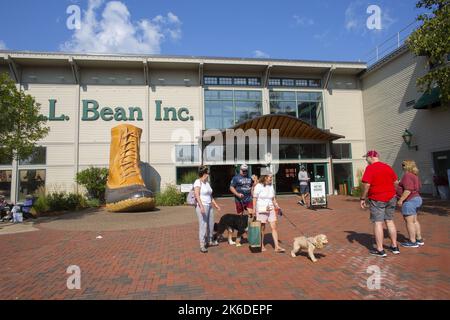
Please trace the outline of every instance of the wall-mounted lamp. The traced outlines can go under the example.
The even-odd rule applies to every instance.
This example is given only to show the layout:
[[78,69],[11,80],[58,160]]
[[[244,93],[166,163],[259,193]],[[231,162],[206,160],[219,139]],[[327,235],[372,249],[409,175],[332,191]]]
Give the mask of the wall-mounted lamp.
[[407,129],[406,128],[402,136],[402,137],[405,143],[408,147],[408,149],[416,149],[414,150],[418,151],[418,147],[417,145],[413,146],[411,145],[412,139],[413,134]]

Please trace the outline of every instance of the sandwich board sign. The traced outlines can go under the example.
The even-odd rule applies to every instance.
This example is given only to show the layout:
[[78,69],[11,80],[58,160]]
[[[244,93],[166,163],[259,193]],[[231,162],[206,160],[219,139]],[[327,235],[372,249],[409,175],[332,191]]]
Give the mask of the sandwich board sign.
[[325,182],[311,182],[310,185],[310,204],[311,208],[316,207],[327,207],[327,203],[326,188]]

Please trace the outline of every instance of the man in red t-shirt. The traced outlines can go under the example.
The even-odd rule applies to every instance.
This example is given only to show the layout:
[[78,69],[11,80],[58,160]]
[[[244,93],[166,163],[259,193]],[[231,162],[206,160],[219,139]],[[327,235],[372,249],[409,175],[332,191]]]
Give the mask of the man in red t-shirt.
[[383,222],[385,222],[388,229],[391,241],[390,251],[395,254],[400,253],[397,243],[396,235],[397,231],[393,219],[397,200],[396,197],[396,184],[398,183],[397,176],[390,166],[380,161],[378,151],[371,150],[364,156],[369,165],[367,166],[362,178],[363,186],[362,194],[360,200],[360,205],[362,209],[366,209],[366,200],[368,199],[370,210],[370,218],[374,225],[374,232],[376,243],[376,249],[370,251],[370,254],[377,256],[386,257],[386,254],[383,248],[383,241],[384,237]]

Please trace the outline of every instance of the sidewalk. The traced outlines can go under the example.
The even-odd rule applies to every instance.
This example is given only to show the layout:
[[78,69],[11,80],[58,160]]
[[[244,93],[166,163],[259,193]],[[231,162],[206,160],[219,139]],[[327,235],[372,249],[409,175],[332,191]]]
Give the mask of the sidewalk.
[[[239,248],[223,243],[218,247],[211,248],[208,254],[201,254],[198,249],[198,227],[192,207],[164,208],[159,212],[120,215],[101,212],[75,213],[56,219],[46,219],[33,225],[38,231],[0,235],[0,299],[270,299],[450,299],[450,224],[449,219],[450,207],[447,203],[431,204],[425,203],[425,212],[419,215],[426,246],[419,248],[400,248],[401,254],[397,256],[390,254],[384,259],[367,255],[373,238],[367,211],[359,210],[359,201],[355,198],[336,196],[330,197],[330,210],[311,211],[296,204],[297,198],[292,196],[278,199],[287,217],[308,235],[327,234],[330,245],[315,252],[319,262],[313,263],[303,254],[293,259],[289,254],[293,238],[301,234],[283,217],[280,222],[280,237],[287,254],[273,253],[270,234],[266,237],[269,242],[266,253],[252,253],[246,244]],[[81,268],[81,290],[68,290],[65,284],[69,275],[65,271],[72,264]],[[369,290],[367,286],[368,266],[379,266],[381,273],[381,289]],[[219,199],[224,210],[215,216],[217,222],[221,214],[234,212],[233,199]],[[395,221],[399,232],[398,237],[400,241],[405,238],[406,230],[400,213],[396,213]]]

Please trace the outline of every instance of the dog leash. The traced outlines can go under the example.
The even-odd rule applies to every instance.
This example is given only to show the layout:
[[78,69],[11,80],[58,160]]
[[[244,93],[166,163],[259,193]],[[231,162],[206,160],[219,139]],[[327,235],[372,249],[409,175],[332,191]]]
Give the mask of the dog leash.
[[306,236],[306,234],[298,228],[298,226],[291,221],[286,215],[285,213],[281,213],[283,214],[280,216],[284,216],[289,223],[296,229],[304,236]]

